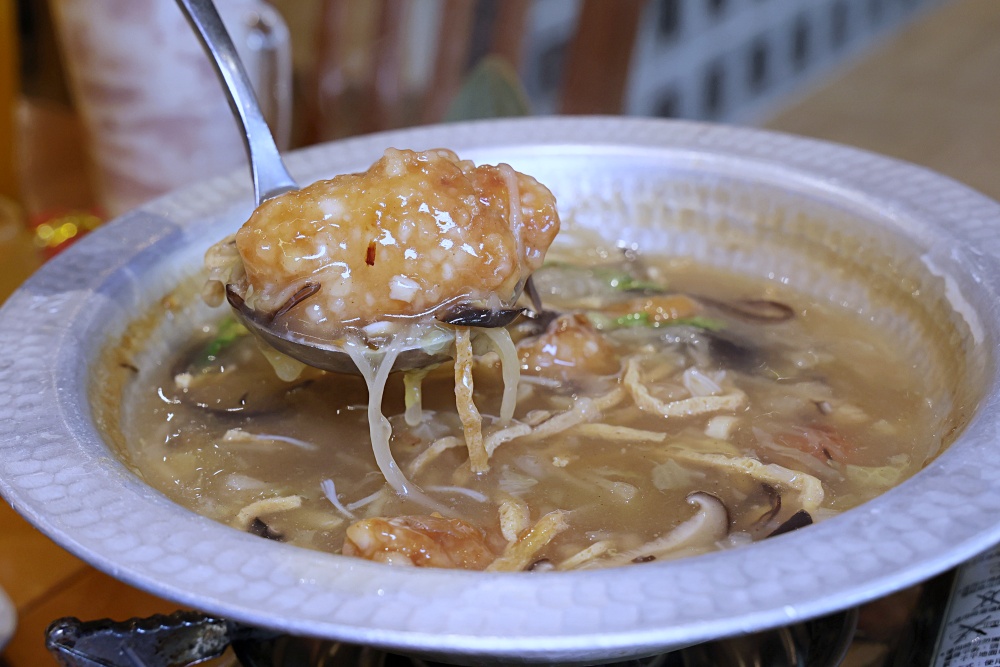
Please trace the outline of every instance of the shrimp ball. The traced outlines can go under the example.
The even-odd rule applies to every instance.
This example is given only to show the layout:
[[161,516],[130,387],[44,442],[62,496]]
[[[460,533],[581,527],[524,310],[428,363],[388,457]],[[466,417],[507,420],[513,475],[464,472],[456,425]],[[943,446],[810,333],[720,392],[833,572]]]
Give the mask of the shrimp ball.
[[291,310],[305,324],[308,331],[327,331],[343,324],[362,326],[389,318],[423,315],[445,304],[460,303],[513,302],[523,281],[539,266],[560,225],[552,193],[532,177],[516,172],[508,165],[478,167],[447,150],[414,151],[390,149],[365,172],[338,176],[262,203],[235,236],[235,245],[243,264],[248,305],[264,313],[278,312],[303,287],[318,285],[318,290]]
[[556,318],[541,335],[521,341],[517,348],[522,373],[564,381],[596,376],[616,374],[620,369],[620,361],[613,345],[591,325],[584,315],[570,314]]
[[359,521],[348,527],[342,554],[395,565],[453,568],[483,570],[496,558],[486,543],[486,537],[482,530],[464,521],[436,516],[406,516],[391,518],[376,517]]

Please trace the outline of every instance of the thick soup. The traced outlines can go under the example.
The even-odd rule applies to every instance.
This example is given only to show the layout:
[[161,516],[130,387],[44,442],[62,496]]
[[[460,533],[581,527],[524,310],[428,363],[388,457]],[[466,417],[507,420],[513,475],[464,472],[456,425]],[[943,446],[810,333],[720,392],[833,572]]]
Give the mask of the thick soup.
[[[736,546],[813,523],[864,502],[915,473],[941,448],[943,435],[933,431],[943,410],[919,391],[919,377],[887,340],[853,315],[808,301],[785,286],[723,275],[692,265],[600,248],[580,248],[572,254],[551,253],[534,278],[547,311],[509,326],[521,369],[514,404],[504,407],[503,341],[473,329],[472,346],[471,380],[448,363],[423,373],[391,374],[381,408],[392,425],[391,450],[404,476],[434,501],[434,506],[396,494],[377,468],[370,437],[367,388],[363,378],[308,370],[293,382],[279,380],[251,336],[228,318],[193,336],[187,349],[138,375],[123,413],[130,462],[150,484],[189,509],[264,538],[396,564],[503,570],[572,569],[641,563]],[[486,471],[474,472],[466,439],[468,418],[456,377],[481,415]]]

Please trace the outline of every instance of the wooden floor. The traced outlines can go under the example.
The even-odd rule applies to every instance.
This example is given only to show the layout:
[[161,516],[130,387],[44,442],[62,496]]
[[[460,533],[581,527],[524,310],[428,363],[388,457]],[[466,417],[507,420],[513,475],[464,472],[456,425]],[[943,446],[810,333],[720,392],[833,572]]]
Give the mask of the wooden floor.
[[[1000,35],[1000,0],[957,0],[921,18],[901,35],[776,114],[765,125],[771,128],[849,144],[922,164],[964,182],[996,198],[1000,198]],[[176,610],[176,605],[131,588],[85,565],[33,529],[5,504],[0,501],[0,583],[13,600],[20,614],[18,630],[1,657],[11,667],[32,667],[55,664],[43,649],[43,631],[53,619],[72,614],[88,620],[103,617],[126,618]],[[26,247],[9,241],[0,243],[0,270],[3,274],[1,299],[30,269],[32,263],[14,255]]]

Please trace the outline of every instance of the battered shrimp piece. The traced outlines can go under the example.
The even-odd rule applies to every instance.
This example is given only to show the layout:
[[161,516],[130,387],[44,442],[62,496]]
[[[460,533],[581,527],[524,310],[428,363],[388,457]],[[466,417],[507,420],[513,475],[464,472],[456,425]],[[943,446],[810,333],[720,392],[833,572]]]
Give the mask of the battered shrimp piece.
[[449,302],[487,303],[493,294],[503,303],[512,302],[518,287],[540,264],[560,225],[553,196],[542,184],[506,165],[477,167],[447,150],[415,151],[390,149],[367,171],[328,179],[262,203],[235,236],[235,246],[242,261],[246,303],[260,312],[275,313],[303,288],[318,285],[320,289],[291,310],[290,316],[302,321],[305,333],[327,333],[341,323],[361,326],[387,318],[421,315]]
[[483,570],[496,558],[487,545],[483,531],[464,521],[436,516],[406,516],[391,518],[372,518],[358,521],[347,529],[342,554],[395,565]]
[[578,378],[614,374],[620,370],[620,362],[614,348],[601,333],[595,329],[583,315],[563,315],[552,322],[544,333],[537,337],[526,339],[517,346],[522,373],[566,381]]

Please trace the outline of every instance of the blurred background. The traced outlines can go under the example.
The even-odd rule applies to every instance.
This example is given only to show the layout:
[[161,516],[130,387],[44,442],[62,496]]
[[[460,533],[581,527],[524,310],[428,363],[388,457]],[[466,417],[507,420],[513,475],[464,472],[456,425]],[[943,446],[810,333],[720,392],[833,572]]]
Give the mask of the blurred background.
[[[623,114],[755,124],[767,121],[793,100],[945,0],[217,0],[247,64],[281,146],[292,148],[361,133],[473,117],[531,114]],[[243,162],[242,147],[218,85],[173,0],[0,0],[0,192],[8,236],[25,225],[44,257],[95,226],[171,189],[233,169]]]

